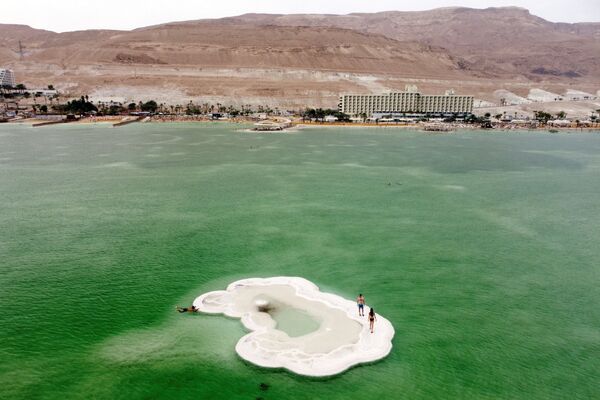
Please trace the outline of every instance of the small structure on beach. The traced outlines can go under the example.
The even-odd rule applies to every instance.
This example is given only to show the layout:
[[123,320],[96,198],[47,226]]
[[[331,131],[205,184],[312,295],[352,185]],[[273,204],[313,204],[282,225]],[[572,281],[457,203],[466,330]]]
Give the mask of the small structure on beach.
[[555,127],[571,127],[572,123],[570,120],[564,119],[554,119],[556,120],[551,120],[547,122],[547,125]]
[[433,132],[448,132],[453,131],[453,127],[449,124],[437,123],[427,123],[429,124],[424,124],[423,129],[424,131]]
[[264,120],[265,121],[260,121],[254,124],[253,130],[258,131],[281,131],[291,126],[291,120],[280,121]]

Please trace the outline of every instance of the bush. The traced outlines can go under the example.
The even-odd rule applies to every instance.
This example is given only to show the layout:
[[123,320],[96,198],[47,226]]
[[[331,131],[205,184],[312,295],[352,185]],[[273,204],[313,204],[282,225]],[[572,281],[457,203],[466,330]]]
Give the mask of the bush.
[[145,112],[149,112],[153,113],[157,111],[158,105],[155,100],[151,100],[147,102],[142,104],[141,107],[141,111]]

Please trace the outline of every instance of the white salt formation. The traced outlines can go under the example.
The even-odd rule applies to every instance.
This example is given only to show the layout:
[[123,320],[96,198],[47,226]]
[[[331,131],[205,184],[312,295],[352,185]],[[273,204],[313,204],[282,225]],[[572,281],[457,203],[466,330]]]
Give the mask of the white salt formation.
[[480,99],[474,99],[474,108],[483,108],[496,107],[497,105],[496,103],[492,103],[492,102]]
[[494,91],[494,96],[502,102],[503,99],[503,105],[516,105],[527,104],[531,103],[531,101],[523,97],[516,95],[516,94],[503,89]]
[[377,314],[374,333],[370,333],[368,317],[369,308],[365,306],[365,317],[359,317],[356,303],[333,294],[320,292],[318,287],[306,279],[294,277],[253,278],[237,281],[229,285],[226,291],[209,292],[196,298],[193,304],[202,313],[221,313],[231,317],[240,318],[244,326],[252,332],[240,338],[236,346],[237,353],[247,361],[263,367],[284,368],[298,374],[312,376],[326,376],[338,374],[357,364],[375,361],[384,357],[391,351],[394,328],[388,320]]
[[561,95],[543,90],[534,88],[530,90],[528,97],[529,100],[536,102],[547,102],[560,101],[564,99]]
[[565,93],[565,96],[567,100],[574,101],[578,101],[597,100],[598,96],[592,94],[577,90],[572,89],[568,89]]

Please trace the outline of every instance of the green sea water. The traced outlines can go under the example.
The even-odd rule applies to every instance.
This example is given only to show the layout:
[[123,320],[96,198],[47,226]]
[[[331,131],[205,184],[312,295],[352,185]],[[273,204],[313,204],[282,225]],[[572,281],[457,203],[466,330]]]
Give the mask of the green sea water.
[[[600,133],[462,132],[439,135],[392,129],[312,129],[294,133],[259,134],[239,131],[239,126],[220,124],[137,124],[116,129],[103,125],[34,128],[14,125],[0,125],[0,399],[585,399],[600,397]],[[236,279],[278,275],[303,276],[327,291],[352,299],[361,291],[371,306],[393,323],[396,331],[391,354],[385,359],[328,379],[312,379],[248,364],[237,356],[233,346],[245,332],[239,321],[223,317],[175,313],[175,305],[188,305],[199,293],[221,289]]]

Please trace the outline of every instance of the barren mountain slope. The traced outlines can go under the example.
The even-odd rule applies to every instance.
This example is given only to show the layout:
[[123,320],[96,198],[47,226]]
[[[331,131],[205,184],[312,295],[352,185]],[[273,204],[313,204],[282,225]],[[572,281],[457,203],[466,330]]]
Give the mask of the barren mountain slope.
[[[376,81],[383,76],[461,79],[468,77],[445,51],[412,42],[403,42],[380,35],[338,28],[318,27],[257,26],[216,20],[196,22],[192,24],[169,24],[130,31],[92,31],[48,34],[25,27],[0,26],[0,37],[6,38],[0,50],[0,62],[15,69],[18,79],[32,86],[44,86],[51,83],[70,94],[98,93],[107,98],[159,98],[166,102],[186,102],[195,97],[238,103],[277,103],[292,106],[312,105],[335,106],[338,93],[348,91],[359,92],[382,91],[388,88]],[[22,60],[18,51],[19,40],[25,49]]]
[[[400,42],[377,34],[369,34],[337,28],[315,27],[256,26],[239,24],[226,25],[210,22],[190,24],[172,24],[128,32],[103,31],[79,32],[49,35],[48,40],[29,41],[30,34],[22,39],[27,49],[24,61],[58,65],[66,69],[87,64],[126,64],[191,65],[199,67],[258,68],[294,68],[375,73],[395,73],[402,71],[408,74],[421,73],[425,76],[442,72],[451,74],[458,69],[457,64],[444,52],[415,43]],[[13,52],[13,62],[19,55]]]
[[153,98],[172,103],[203,100],[242,104],[269,104],[293,107],[309,105],[335,107],[340,92],[379,92],[402,89],[406,83],[417,84],[424,92],[439,93],[449,88],[495,102],[493,92],[501,88],[525,94],[534,86],[560,93],[572,88],[595,93],[600,85],[600,24],[555,24],[531,15],[525,10],[513,8],[478,10],[458,8],[449,8],[422,12],[392,12],[338,16],[330,15],[266,15],[252,14],[229,18],[172,23],[126,31],[101,30],[57,33],[16,25],[0,25],[0,66],[14,68],[19,82],[38,87],[52,84],[70,95],[90,94],[107,99],[137,100]]
[[250,14],[232,18],[232,21],[257,24],[272,24],[290,26],[334,26],[361,31],[380,34],[400,40],[415,41],[448,49],[449,53],[464,60],[460,65],[467,70],[493,72],[500,75],[522,74],[534,79],[545,76],[555,76],[567,78],[580,77],[595,79],[600,78],[600,24],[589,23],[579,24],[553,23],[532,15],[527,10],[514,7],[477,9],[461,8],[445,8],[419,12],[386,12],[371,14],[353,14],[341,16],[323,15],[272,15]]

